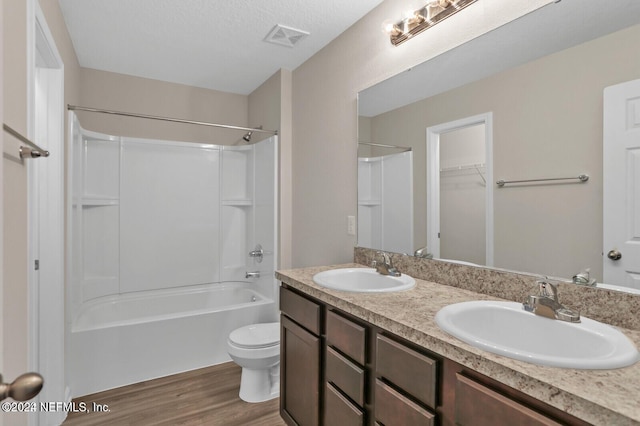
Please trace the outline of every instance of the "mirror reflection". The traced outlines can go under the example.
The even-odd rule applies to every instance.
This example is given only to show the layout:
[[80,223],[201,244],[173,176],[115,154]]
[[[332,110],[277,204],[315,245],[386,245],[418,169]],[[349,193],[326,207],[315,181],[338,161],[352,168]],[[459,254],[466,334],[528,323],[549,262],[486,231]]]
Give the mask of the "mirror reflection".
[[[616,186],[630,187],[638,177],[631,169],[613,185],[608,179],[612,166],[603,166],[603,157],[615,144],[607,140],[605,115],[619,104],[631,105],[627,116],[638,121],[640,106],[630,101],[607,101],[604,89],[640,79],[640,60],[634,40],[640,39],[640,6],[625,0],[618,11],[605,11],[593,0],[581,2],[565,1],[548,6],[359,93],[359,141],[411,148],[413,175],[411,184],[411,200],[393,205],[401,211],[412,205],[411,224],[412,234],[391,249],[383,241],[368,237],[370,216],[361,203],[367,190],[361,185],[365,177],[359,161],[358,246],[412,254],[423,247],[436,258],[571,279],[594,281],[640,290],[640,264],[624,239],[613,240],[611,213],[623,210],[632,213],[627,221],[635,223],[632,207],[640,202],[629,190],[618,205],[602,203]],[[492,117],[481,128],[470,125],[450,126],[480,116]],[[362,158],[386,155],[372,147],[358,152]],[[532,180],[498,187],[497,180]],[[612,250],[622,252],[622,258],[614,261],[606,255]],[[457,138],[466,132],[477,134],[473,139]],[[435,146],[428,140],[431,133],[437,134]],[[382,199],[385,212],[395,211]],[[625,169],[624,160],[612,168]],[[589,175],[589,180],[576,179],[580,175]]]

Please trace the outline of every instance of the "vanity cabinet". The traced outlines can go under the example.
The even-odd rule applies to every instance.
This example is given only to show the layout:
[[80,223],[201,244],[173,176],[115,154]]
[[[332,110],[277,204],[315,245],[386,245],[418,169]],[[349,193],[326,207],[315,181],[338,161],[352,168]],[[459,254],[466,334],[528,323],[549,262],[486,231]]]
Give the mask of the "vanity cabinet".
[[370,332],[369,327],[360,324],[348,318],[334,309],[328,309],[326,316],[325,379],[326,389],[324,411],[324,425],[362,426],[366,424],[369,416],[369,397],[367,393],[368,373],[367,365],[370,361],[370,352],[367,348],[368,336]]
[[477,372],[390,333],[376,326],[283,284],[280,291],[281,323],[281,388],[280,403],[281,415],[288,425],[367,426],[420,426],[482,426],[519,425],[542,426],[562,425],[583,426],[587,423]]
[[315,426],[320,424],[320,398],[321,392],[320,385],[322,341],[320,335],[321,318],[322,312],[321,305],[288,290],[282,288],[280,293],[281,321],[281,377],[280,410],[281,415],[286,422],[291,425]]

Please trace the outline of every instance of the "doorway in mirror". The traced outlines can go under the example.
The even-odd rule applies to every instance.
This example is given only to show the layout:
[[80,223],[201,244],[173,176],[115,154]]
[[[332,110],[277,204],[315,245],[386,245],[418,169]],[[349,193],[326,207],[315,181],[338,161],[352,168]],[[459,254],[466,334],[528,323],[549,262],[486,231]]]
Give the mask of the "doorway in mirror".
[[437,125],[427,128],[427,234],[428,245],[434,256],[441,259],[454,259],[481,265],[493,266],[493,194],[492,185],[486,182],[492,182],[492,114],[487,113]]

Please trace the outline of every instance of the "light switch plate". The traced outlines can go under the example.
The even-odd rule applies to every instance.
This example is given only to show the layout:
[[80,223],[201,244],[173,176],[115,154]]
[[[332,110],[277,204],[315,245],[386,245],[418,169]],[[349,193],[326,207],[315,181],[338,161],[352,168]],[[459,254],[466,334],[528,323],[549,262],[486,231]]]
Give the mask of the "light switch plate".
[[347,234],[353,236],[357,235],[356,234],[356,225],[355,216],[347,216]]

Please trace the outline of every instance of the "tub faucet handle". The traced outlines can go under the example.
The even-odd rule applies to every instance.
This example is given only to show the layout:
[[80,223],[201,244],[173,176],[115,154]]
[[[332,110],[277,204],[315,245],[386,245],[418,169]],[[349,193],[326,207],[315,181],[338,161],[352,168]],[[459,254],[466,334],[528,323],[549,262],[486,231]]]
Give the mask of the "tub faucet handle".
[[255,258],[258,263],[261,263],[263,259],[264,254],[264,250],[260,244],[257,244],[253,250],[249,252],[249,257]]

